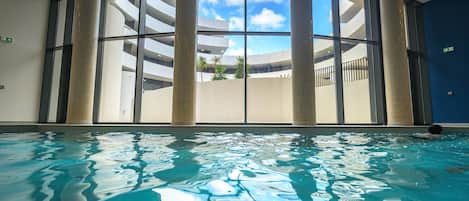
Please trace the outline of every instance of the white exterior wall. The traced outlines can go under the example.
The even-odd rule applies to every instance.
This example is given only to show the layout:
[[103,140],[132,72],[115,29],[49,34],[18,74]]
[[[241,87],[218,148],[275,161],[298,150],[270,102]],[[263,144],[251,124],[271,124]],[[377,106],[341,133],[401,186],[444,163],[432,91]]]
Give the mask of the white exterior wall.
[[[292,119],[291,82],[291,78],[256,78],[248,80],[248,90],[247,94],[248,110],[248,123],[291,123]],[[242,123],[244,116],[244,82],[241,78],[236,80],[227,80],[198,83],[197,106],[197,122],[222,123]],[[346,118],[346,122],[357,123],[368,123],[371,121],[370,116],[370,104],[368,92],[365,87],[368,87],[368,80],[360,80],[344,84],[344,93]],[[172,87],[167,87],[159,90],[147,91],[143,94],[142,113],[143,121],[148,123],[155,122],[169,122],[171,118],[171,107]],[[316,114],[318,123],[337,123],[335,96],[335,85],[330,85],[316,88]],[[366,97],[359,100],[356,100],[361,97]]]

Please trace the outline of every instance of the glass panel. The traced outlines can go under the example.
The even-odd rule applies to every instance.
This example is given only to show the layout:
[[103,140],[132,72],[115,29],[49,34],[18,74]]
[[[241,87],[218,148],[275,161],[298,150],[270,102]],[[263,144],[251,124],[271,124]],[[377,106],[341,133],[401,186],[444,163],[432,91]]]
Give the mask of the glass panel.
[[313,0],[313,33],[316,34],[321,35],[332,36],[333,34],[332,12],[332,0]]
[[277,0],[273,1],[259,0],[247,0],[247,9],[248,31],[254,31],[267,32],[271,31],[278,32],[290,32],[290,0]]
[[106,0],[107,4],[106,10],[105,25],[105,36],[108,37],[118,36],[135,35],[138,33],[139,6],[139,0]]
[[340,19],[341,33],[341,37],[353,38],[358,39],[366,39],[366,22],[365,17],[364,0],[339,0]]
[[228,0],[224,1],[212,0],[207,1],[199,1],[198,16],[199,14],[198,25],[198,29],[202,31],[244,31],[244,6],[244,0]]
[[50,102],[49,109],[48,122],[56,122],[57,117],[58,97],[59,95],[60,77],[62,65],[62,60],[63,50],[56,50],[54,53],[54,57],[53,70],[51,87]]
[[57,25],[56,46],[61,46],[63,45],[64,33],[66,17],[67,3],[67,1],[65,0],[61,0],[63,1],[58,1],[58,8],[57,21]]
[[176,14],[175,1],[153,0],[146,0],[146,19],[145,23],[146,23],[145,33],[149,34],[174,32],[175,31],[174,27]]
[[335,69],[334,58],[335,60],[334,47],[334,41],[330,40],[318,39],[313,39],[314,47],[314,58],[315,78],[316,86],[315,90],[316,96],[316,115],[318,123],[329,124],[333,124],[337,123],[337,107]]
[[368,63],[367,44],[363,43],[354,43],[342,42],[342,66],[343,70],[344,102],[345,123],[371,123],[371,116],[370,97],[368,73]]
[[142,109],[141,112],[141,121],[149,123],[167,123],[171,121],[172,103],[173,70],[174,47],[174,37],[155,37],[145,39],[145,53],[143,69],[144,70],[143,81]]
[[98,122],[132,122],[133,120],[135,85],[135,78],[137,45],[137,39],[126,39],[126,40],[104,41],[104,52],[102,57],[103,61],[102,71],[99,116]]
[[247,121],[250,123],[292,123],[292,117],[291,69],[291,41],[290,37],[278,36],[248,36],[247,41],[247,62],[249,71],[247,85]]
[[198,35],[197,76],[197,122],[222,123],[244,123],[244,36],[228,36]]

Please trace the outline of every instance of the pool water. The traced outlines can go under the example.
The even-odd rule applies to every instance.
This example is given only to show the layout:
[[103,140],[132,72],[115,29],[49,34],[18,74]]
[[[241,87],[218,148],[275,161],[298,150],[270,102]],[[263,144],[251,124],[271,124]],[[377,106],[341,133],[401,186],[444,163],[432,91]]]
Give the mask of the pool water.
[[386,134],[342,133],[323,135],[307,135],[280,133],[261,134],[239,133],[183,133],[177,134],[126,132],[102,133],[6,133],[0,134],[0,201],[19,200],[111,200],[214,201],[232,201],[236,200],[259,201],[299,200],[304,201],[347,200],[402,200],[409,201],[448,200],[469,200],[469,136],[462,134],[450,134],[440,139],[428,140],[412,138],[408,135]]

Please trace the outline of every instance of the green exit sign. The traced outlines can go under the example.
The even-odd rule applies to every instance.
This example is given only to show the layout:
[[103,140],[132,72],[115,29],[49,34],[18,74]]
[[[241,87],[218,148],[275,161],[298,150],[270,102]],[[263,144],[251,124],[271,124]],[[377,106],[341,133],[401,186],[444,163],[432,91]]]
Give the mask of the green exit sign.
[[451,46],[449,47],[443,48],[443,53],[450,53],[455,51],[455,48]]
[[9,43],[10,44],[14,42],[12,41],[14,41],[12,37],[8,37],[0,36],[0,41],[4,43]]

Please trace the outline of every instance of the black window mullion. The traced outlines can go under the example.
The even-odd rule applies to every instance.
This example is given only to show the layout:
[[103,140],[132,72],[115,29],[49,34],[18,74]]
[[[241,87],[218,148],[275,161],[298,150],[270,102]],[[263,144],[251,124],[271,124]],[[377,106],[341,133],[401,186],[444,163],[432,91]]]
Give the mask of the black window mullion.
[[75,0],[67,0],[67,6],[64,32],[64,36],[63,44],[64,42],[61,68],[59,90],[57,110],[57,116],[56,123],[65,123],[67,114],[68,100],[69,87],[72,56],[72,51],[73,47],[72,43],[73,23],[75,3]]
[[384,94],[384,77],[382,60],[381,41],[381,36],[379,8],[379,0],[365,0],[365,8],[366,36],[367,40],[372,41],[376,41],[375,45],[368,44],[367,52],[368,56],[369,85],[370,97],[371,117],[372,123],[379,124],[386,124],[385,92]]
[[248,87],[247,89],[248,79],[248,72],[249,74],[247,67],[248,66],[247,61],[248,60],[247,55],[247,11],[247,0],[245,0],[244,5],[244,34],[243,32],[244,40],[244,100],[244,124],[246,124],[248,123],[247,114],[248,113],[247,106],[247,93]]
[[55,52],[54,48],[56,44],[57,28],[58,4],[59,4],[58,0],[51,0],[49,7],[48,26],[46,44],[46,50],[43,71],[42,80],[43,78],[41,89],[40,107],[38,121],[40,123],[46,123],[48,120],[50,105],[50,97],[52,88],[53,66],[54,66]]
[[136,70],[135,91],[134,108],[133,123],[141,123],[142,98],[143,92],[143,76],[144,60],[145,42],[145,38],[140,36],[145,35],[146,13],[146,0],[140,0],[139,12],[138,31],[139,35],[137,45],[137,63]]
[[[337,124],[344,124],[345,122],[344,106],[343,83],[342,60],[342,50],[341,39],[334,41],[334,45],[335,61],[334,59],[335,67],[336,93],[337,120]],[[340,21],[340,7],[339,0],[332,0],[332,7],[333,29],[333,33],[334,37],[341,38]]]
[[93,111],[93,122],[98,124],[100,112],[100,106],[102,85],[103,63],[104,45],[105,41],[101,39],[105,38],[105,27],[107,11],[107,2],[106,0],[102,0],[101,3],[100,11],[99,28],[99,39],[97,52],[97,62],[96,67],[95,86],[94,96]]

